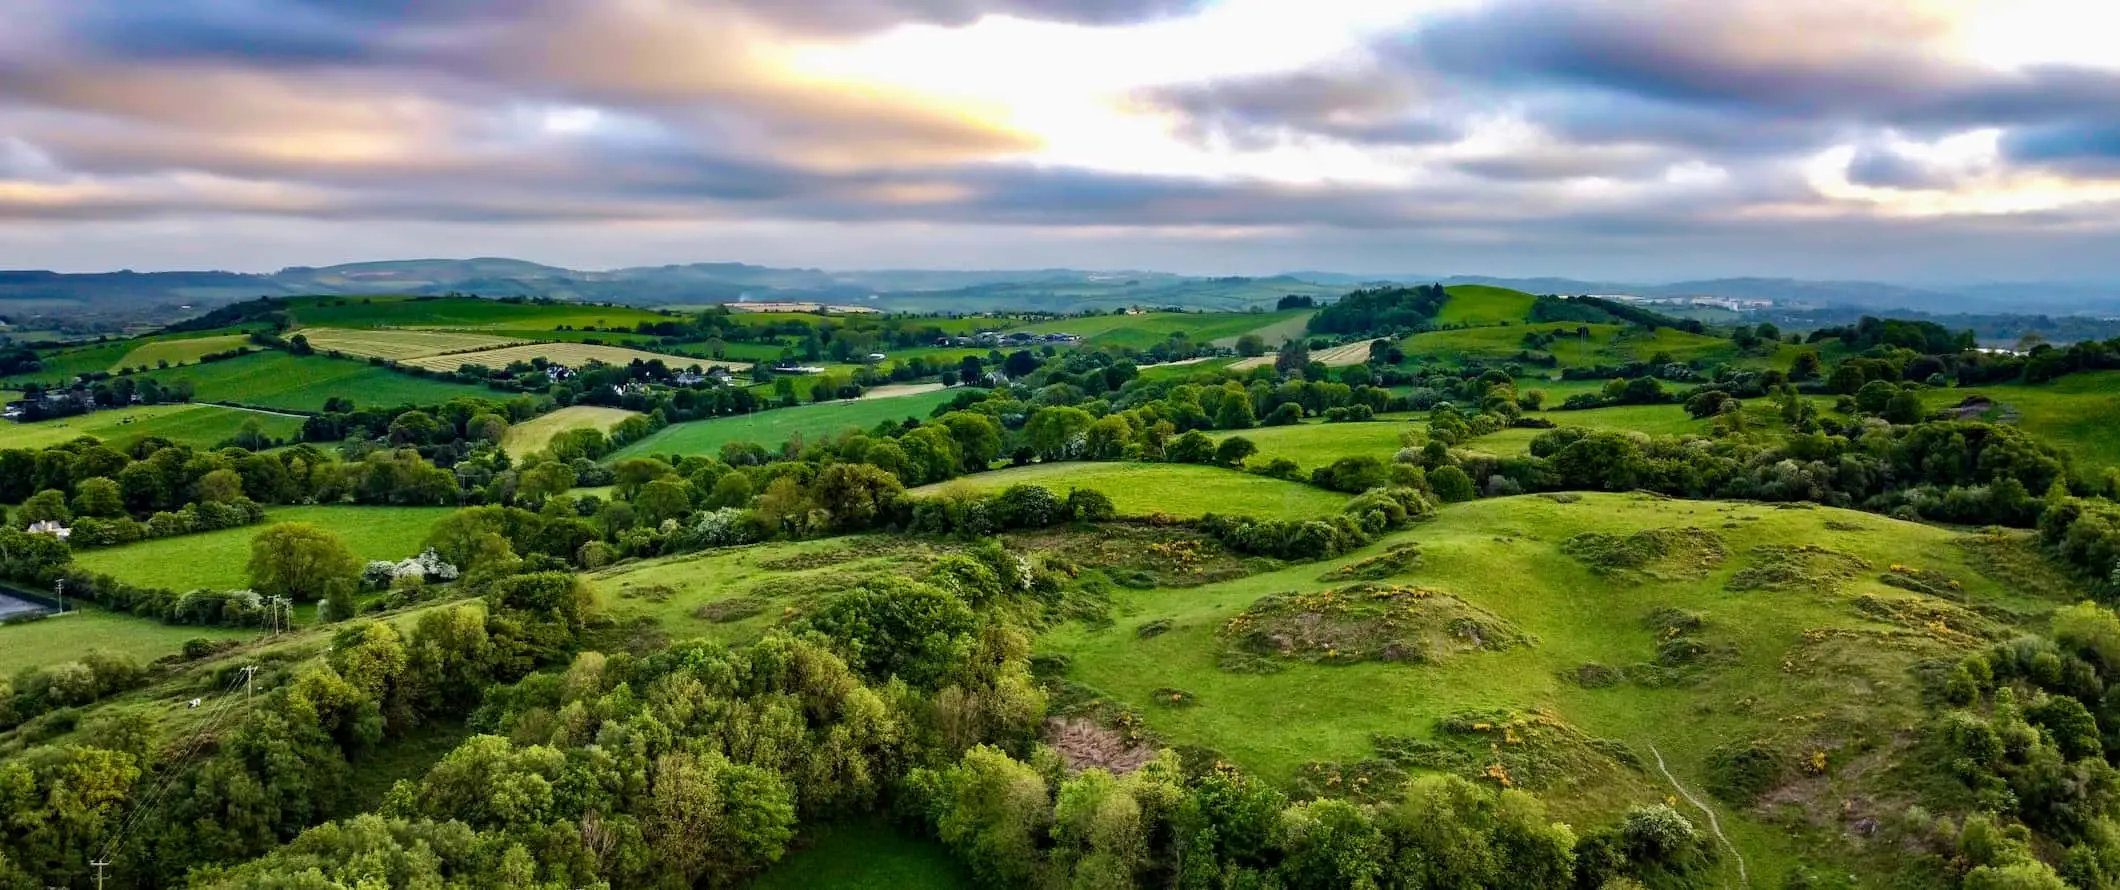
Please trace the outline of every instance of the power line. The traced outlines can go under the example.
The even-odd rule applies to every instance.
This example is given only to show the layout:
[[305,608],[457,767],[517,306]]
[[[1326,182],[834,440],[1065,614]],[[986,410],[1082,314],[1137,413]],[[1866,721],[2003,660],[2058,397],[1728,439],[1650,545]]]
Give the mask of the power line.
[[168,761],[164,773],[147,794],[140,797],[131,810],[111,833],[99,855],[88,864],[97,869],[97,882],[100,890],[103,879],[103,869],[110,864],[111,856],[130,832],[134,830],[149,811],[153,809],[173,786],[187,763],[202,750],[209,736],[217,730],[236,700],[234,694],[239,683],[248,688],[256,668],[246,665],[228,684],[214,707],[182,747],[182,753]]

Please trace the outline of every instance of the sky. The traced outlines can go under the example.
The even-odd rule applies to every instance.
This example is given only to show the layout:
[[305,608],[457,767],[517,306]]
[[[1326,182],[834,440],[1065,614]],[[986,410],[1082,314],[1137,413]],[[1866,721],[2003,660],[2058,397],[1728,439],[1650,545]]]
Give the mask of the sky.
[[585,269],[709,260],[837,268],[1088,268],[1252,275],[1302,269],[1366,273],[1554,275],[1641,281],[1744,275],[1940,282],[2120,279],[2120,2],[2090,0],[12,0],[0,41],[0,267],[68,270],[213,268],[249,271],[387,258],[502,255]]

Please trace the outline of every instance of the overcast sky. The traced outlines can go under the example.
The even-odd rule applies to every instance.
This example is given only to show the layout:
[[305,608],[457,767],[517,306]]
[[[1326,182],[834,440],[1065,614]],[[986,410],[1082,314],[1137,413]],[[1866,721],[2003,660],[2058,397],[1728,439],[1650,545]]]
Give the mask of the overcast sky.
[[2120,9],[2112,0],[48,0],[10,0],[0,39],[0,267],[74,270],[220,268],[249,271],[382,258],[503,255],[583,268],[714,260],[837,268],[1070,266],[1252,275],[1292,269],[1597,277],[1653,281],[1729,274],[1903,280],[2120,279]]

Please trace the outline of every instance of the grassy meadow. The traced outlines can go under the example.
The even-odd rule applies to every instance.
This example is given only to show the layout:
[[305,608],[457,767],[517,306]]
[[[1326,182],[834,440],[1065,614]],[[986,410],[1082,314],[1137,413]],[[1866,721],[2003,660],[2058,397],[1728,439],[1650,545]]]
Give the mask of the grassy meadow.
[[246,345],[249,341],[247,335],[236,334],[172,338],[149,338],[130,349],[107,369],[114,372],[121,368],[154,368],[165,362],[170,365],[194,364],[204,355],[228,351]]
[[41,448],[65,443],[81,436],[91,436],[118,448],[147,437],[159,437],[200,448],[210,448],[235,436],[249,422],[255,421],[268,436],[287,440],[299,435],[303,421],[299,417],[202,404],[166,404],[97,411],[89,414],[30,423],[0,422],[0,448]]
[[368,328],[405,327],[478,331],[508,337],[545,333],[562,326],[573,328],[623,326],[666,320],[666,316],[639,308],[561,303],[548,304],[469,298],[385,296],[325,296],[290,299],[288,313],[303,326]]
[[72,661],[93,650],[129,656],[144,663],[181,650],[183,642],[194,638],[247,639],[256,633],[246,629],[167,625],[160,622],[73,604],[69,613],[30,623],[0,626],[0,678],[10,677],[19,670]]
[[636,412],[616,408],[582,405],[575,405],[556,410],[510,427],[502,440],[503,449],[512,457],[519,459],[542,449],[558,434],[571,429],[588,428],[607,431],[629,418],[640,415]]
[[[697,360],[615,346],[574,343],[531,343],[469,352],[434,355],[404,359],[402,364],[438,371],[452,372],[467,364],[475,364],[497,369],[516,362],[530,362],[538,357],[574,368],[596,360],[609,365],[624,367],[635,361],[661,361],[673,368],[687,367]],[[744,363],[725,363],[734,371],[750,367]]]
[[483,387],[420,378],[357,361],[316,355],[299,357],[275,351],[182,368],[150,372],[153,377],[165,384],[188,379],[196,386],[196,398],[203,401],[225,401],[289,411],[320,412],[327,398],[348,397],[360,406],[434,405],[456,397],[493,398],[494,392]]
[[810,441],[851,429],[867,430],[881,421],[928,417],[934,407],[951,401],[959,390],[951,389],[891,398],[840,401],[765,410],[750,415],[716,418],[671,425],[615,453],[611,458],[673,454],[715,454],[728,442],[751,441],[772,450],[797,436]]
[[297,333],[306,338],[311,347],[320,352],[335,352],[359,358],[373,357],[394,360],[404,360],[453,353],[518,345],[521,340],[480,334],[399,329],[360,329],[317,327],[303,329]]
[[417,555],[431,527],[453,509],[438,507],[382,507],[330,505],[269,508],[266,522],[244,527],[150,540],[122,546],[79,550],[74,555],[75,564],[137,584],[183,591],[197,588],[236,589],[246,587],[250,542],[262,530],[280,522],[309,522],[339,535],[359,560],[400,559]]
[[[1494,739],[1497,754],[1566,821],[1594,824],[1673,793],[1647,763],[1659,752],[1682,782],[1699,794],[1710,748],[1726,740],[1758,739],[1824,753],[1827,769],[1782,804],[1786,811],[1832,821],[1845,795],[1860,794],[1863,750],[1898,744],[1899,729],[1924,713],[1912,668],[1919,660],[1968,650],[2002,631],[1990,615],[2032,620],[2055,604],[2032,589],[2011,588],[2028,574],[1985,567],[1969,535],[1847,511],[1587,494],[1578,499],[1525,496],[1449,506],[1435,520],[1347,557],[1203,587],[1118,592],[1115,626],[1063,625],[1040,638],[1038,651],[1066,658],[1068,678],[1099,699],[1135,710],[1167,744],[1199,746],[1279,782],[1338,775],[1336,766],[1374,757],[1379,735],[1472,746],[1484,758],[1488,739],[1443,731],[1438,721],[1467,712],[1537,715],[1522,739]],[[1409,543],[1419,549],[1411,564],[1387,570],[1379,583],[1417,586],[1416,603],[1458,603],[1483,612],[1488,634],[1519,633],[1518,644],[1466,651],[1442,644],[1413,662],[1314,662],[1266,654],[1231,663],[1232,633],[1232,621],[1269,593],[1320,591],[1347,583],[1328,574]],[[1572,535],[1694,528],[1717,544],[1634,572],[1600,571],[1562,550]],[[1763,810],[1738,812],[1714,803],[1760,886],[1771,886],[1805,849]],[[1627,680],[1595,689],[1576,680],[1593,663],[1652,678],[1674,626],[1654,617],[1667,608],[1688,612],[1700,623],[1683,633],[1714,655],[1675,684]],[[1790,549],[1805,545],[1830,551],[1804,560],[1800,584],[1741,591],[1740,574],[1785,562]],[[1901,563],[1963,585],[1955,603],[1886,585],[1879,579]],[[1156,704],[1173,688],[1188,694],[1186,708]]]
[[1476,285],[1462,285],[1445,288],[1449,297],[1435,319],[1438,325],[1493,325],[1507,323],[1519,324],[1529,317],[1535,298],[1532,294],[1504,288]]
[[1195,344],[1204,344],[1228,338],[1233,346],[1235,337],[1268,329],[1285,329],[1286,321],[1300,317],[1306,319],[1315,310],[1288,310],[1279,312],[1198,313],[1151,312],[1134,315],[1118,314],[1044,321],[1022,326],[1021,330],[1044,333],[1063,332],[1083,336],[1085,343],[1146,349],[1167,341],[1173,333],[1183,332]]
[[2016,384],[1962,389],[1930,389],[1923,393],[1925,403],[1931,411],[1955,406],[1971,396],[1987,397],[1995,404],[1985,415],[1985,419],[2013,424],[2071,454],[2079,470],[2120,469],[2120,370],[2069,375],[2038,386]]
[[1314,516],[1336,512],[1346,504],[1347,496],[1303,484],[1265,477],[1230,469],[1183,464],[1120,462],[1068,462],[1034,465],[980,473],[912,490],[916,494],[933,494],[952,489],[994,491],[1018,484],[1039,484],[1062,495],[1074,488],[1093,488],[1109,496],[1121,515],[1142,516],[1158,514],[1192,518],[1209,513],[1281,518]]
[[1216,441],[1233,436],[1241,436],[1253,442],[1260,449],[1246,464],[1260,467],[1278,457],[1292,460],[1306,471],[1328,465],[1341,458],[1366,455],[1389,463],[1403,446],[1400,439],[1402,433],[1423,428],[1417,424],[1383,421],[1330,424],[1314,421],[1296,425],[1209,433]]

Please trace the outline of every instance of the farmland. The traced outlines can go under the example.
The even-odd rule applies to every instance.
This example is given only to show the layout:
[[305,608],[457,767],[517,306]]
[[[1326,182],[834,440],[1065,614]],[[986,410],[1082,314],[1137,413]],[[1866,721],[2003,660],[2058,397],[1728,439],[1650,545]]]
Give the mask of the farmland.
[[890,398],[841,401],[766,410],[752,414],[673,424],[617,452],[612,458],[672,454],[716,454],[724,444],[741,441],[753,442],[772,450],[796,436],[808,441],[852,429],[867,430],[880,422],[927,418],[935,406],[949,402],[961,390],[954,389]]
[[143,341],[129,350],[108,369],[114,372],[122,368],[150,368],[165,365],[182,365],[196,362],[204,355],[228,351],[245,346],[249,341],[246,335],[231,334],[188,338],[154,338]]
[[[1310,360],[1331,367],[1342,367],[1360,364],[1369,359],[1371,339],[1310,352]],[[1232,370],[1248,370],[1253,368],[1273,366],[1276,360],[1275,355],[1264,355],[1239,360],[1226,366]]]
[[1532,294],[1503,288],[1474,285],[1462,285],[1445,288],[1450,297],[1435,319],[1438,325],[1465,326],[1508,324],[1521,324],[1529,317],[1535,298]]
[[1109,496],[1122,516],[1168,515],[1193,518],[1207,513],[1283,518],[1309,517],[1338,511],[1348,501],[1345,496],[1307,485],[1227,469],[1183,464],[1068,462],[1027,466],[981,473],[913,490],[917,494],[936,494],[948,490],[994,491],[1018,484],[1041,485],[1063,495],[1073,488],[1093,488]]
[[503,448],[510,456],[518,459],[541,450],[558,434],[570,429],[587,428],[607,431],[630,417],[642,416],[635,412],[614,408],[577,405],[559,409],[510,427],[502,442]]
[[351,360],[315,356],[295,357],[279,351],[154,372],[147,374],[165,384],[181,380],[192,380],[199,400],[224,401],[290,411],[319,412],[328,398],[345,397],[365,406],[428,405],[463,396],[491,398],[491,391],[481,387],[424,379]]
[[527,363],[539,358],[576,368],[595,360],[613,366],[626,366],[635,361],[661,361],[674,368],[688,367],[693,364],[722,364],[733,370],[747,369],[750,365],[739,362],[709,362],[621,347],[575,343],[532,343],[477,351],[406,359],[401,363],[436,371],[452,372],[465,365],[477,365],[498,369],[516,362]]
[[197,588],[236,589],[248,586],[246,572],[251,540],[259,531],[281,522],[306,522],[326,528],[341,536],[358,559],[401,559],[416,555],[433,524],[451,511],[447,508],[336,506],[271,507],[266,521],[257,525],[156,539],[114,547],[82,550],[75,555],[76,564],[139,585],[184,591]]
[[[1539,713],[1563,734],[1532,744],[1581,745],[1576,739],[1604,739],[1646,760],[1654,747],[1688,787],[1703,788],[1709,749],[1723,739],[1808,740],[1834,757],[1861,738],[1889,738],[1922,708],[1910,671],[1917,659],[1965,650],[1975,639],[1950,630],[1897,623],[1877,602],[1907,603],[1920,598],[1872,580],[1889,563],[1915,564],[1963,583],[1969,603],[1997,615],[2034,613],[2050,605],[1976,569],[1960,533],[1840,511],[1672,501],[1623,495],[1585,495],[1572,503],[1530,496],[1447,507],[1435,522],[1334,563],[1350,564],[1412,541],[1420,558],[1388,577],[1489,611],[1491,625],[1516,627],[1530,643],[1405,663],[1369,660],[1327,665],[1284,659],[1267,674],[1217,669],[1231,619],[1269,593],[1325,589],[1332,565],[1300,566],[1209,587],[1123,592],[1117,627],[1063,626],[1039,641],[1038,649],[1067,659],[1068,677],[1099,697],[1134,707],[1169,744],[1202,746],[1244,767],[1290,781],[1378,755],[1371,739],[1403,736],[1488,750],[1488,740],[1443,732],[1441,720],[1462,713]],[[1560,548],[1580,532],[1628,533],[1670,528],[1704,529],[1725,540],[1728,557],[1629,582],[1599,575]],[[1608,819],[1623,808],[1672,794],[1663,781],[1584,750],[1539,752],[1577,765],[1527,781],[1563,818],[1578,824]],[[1587,687],[1568,679],[1584,664],[1639,665],[1657,652],[1658,630],[1646,617],[1669,608],[1701,616],[1706,642],[1731,654],[1684,685]],[[1734,573],[1772,558],[1780,545],[1821,547],[1874,567],[1820,589],[1735,593]],[[1762,811],[1723,810],[1722,823],[1758,875],[1780,873],[1805,849]],[[1854,788],[1837,784],[1786,804],[1832,811]],[[1167,689],[1183,690],[1196,706],[1155,708],[1150,699]],[[1159,634],[1136,632],[1153,621]]]
[[128,341],[112,341],[82,346],[75,346],[38,352],[41,368],[36,371],[14,375],[0,380],[17,388],[24,383],[69,383],[78,375],[105,372],[115,365],[138,345]]
[[256,422],[265,434],[277,439],[291,439],[300,433],[302,419],[295,417],[209,405],[189,404],[169,404],[105,410],[83,415],[24,424],[0,422],[0,448],[41,448],[59,444],[87,435],[118,447],[149,437],[158,437],[201,448],[211,448],[233,437],[249,422]]
[[1931,411],[1955,406],[1971,397],[1991,399],[1992,406],[1981,418],[2013,424],[2070,453],[2081,470],[2120,469],[2120,371],[2073,374],[2045,384],[1936,389],[1924,391],[1924,403]]
[[1402,447],[1401,434],[1422,428],[1417,424],[1378,421],[1372,422],[1330,424],[1321,422],[1311,422],[1297,425],[1212,433],[1217,440],[1240,435],[1258,446],[1258,452],[1247,463],[1253,466],[1261,466],[1276,458],[1291,459],[1306,472],[1344,457],[1365,455],[1389,462]]
[[403,360],[516,345],[521,344],[520,340],[477,334],[399,329],[375,330],[330,328],[305,328],[299,332],[316,351],[341,353],[352,357]]
[[369,328],[426,328],[488,332],[497,336],[526,338],[561,327],[576,328],[622,326],[629,328],[641,322],[663,321],[667,316],[637,308],[564,303],[536,303],[469,298],[372,296],[356,297],[301,297],[289,300],[288,313],[302,326]]
[[226,628],[165,625],[155,621],[75,604],[71,613],[21,625],[0,626],[0,677],[9,677],[23,669],[68,662],[92,651],[129,656],[143,663],[179,651],[185,641],[197,638],[222,639],[244,639],[255,635],[254,631]]
[[1065,332],[1083,336],[1085,343],[1147,349],[1166,341],[1175,333],[1183,333],[1194,344],[1205,344],[1229,337],[1233,345],[1235,337],[1283,324],[1293,318],[1307,318],[1312,310],[1289,310],[1280,312],[1200,313],[1145,313],[1134,315],[1118,314],[1051,320],[1026,325],[1019,329],[1039,333]]

